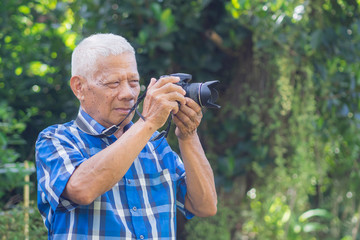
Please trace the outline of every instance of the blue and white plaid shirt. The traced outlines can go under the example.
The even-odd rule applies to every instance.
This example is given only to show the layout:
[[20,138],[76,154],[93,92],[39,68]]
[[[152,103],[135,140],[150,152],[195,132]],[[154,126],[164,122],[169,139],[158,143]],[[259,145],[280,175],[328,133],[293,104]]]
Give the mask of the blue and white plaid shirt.
[[[38,184],[38,207],[48,231],[48,239],[176,239],[176,207],[188,218],[194,216],[184,208],[185,196],[187,192],[184,166],[178,155],[173,152],[165,140],[159,140],[147,143],[123,178],[110,190],[97,198],[91,205],[78,205],[63,197],[62,193],[72,173],[81,163],[116,141],[115,136],[101,138],[92,136],[83,131],[72,121],[64,124],[51,126],[40,133],[36,145],[36,160]],[[88,128],[92,133],[99,134],[105,129],[80,108],[78,117]],[[132,126],[131,122],[126,129]]]

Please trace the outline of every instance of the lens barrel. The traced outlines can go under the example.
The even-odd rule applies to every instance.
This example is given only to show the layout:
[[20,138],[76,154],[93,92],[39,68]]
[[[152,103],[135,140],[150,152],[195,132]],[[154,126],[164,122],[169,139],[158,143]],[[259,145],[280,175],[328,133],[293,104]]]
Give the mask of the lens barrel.
[[216,104],[215,103],[218,97],[218,92],[216,88],[216,87],[219,83],[220,82],[216,80],[214,81],[210,81],[202,83],[188,83],[183,86],[183,87],[186,92],[186,96],[192,99],[200,105],[200,106],[210,108],[220,108],[220,106]]
[[218,97],[218,92],[216,88],[220,81],[216,80],[199,83],[188,83],[192,80],[192,75],[184,73],[173,73],[175,74],[170,74],[170,76],[180,77],[180,81],[177,84],[181,86],[186,92],[185,96],[190,98],[192,99],[198,104],[202,107],[213,108],[220,108],[222,107],[216,104],[215,103]]

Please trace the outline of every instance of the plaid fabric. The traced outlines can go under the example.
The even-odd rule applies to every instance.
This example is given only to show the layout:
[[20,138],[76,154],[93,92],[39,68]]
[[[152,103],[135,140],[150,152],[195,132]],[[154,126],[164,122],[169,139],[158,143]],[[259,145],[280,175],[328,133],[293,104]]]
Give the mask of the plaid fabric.
[[[48,239],[176,239],[176,207],[189,219],[194,216],[184,208],[184,201],[186,192],[185,173],[183,163],[177,154],[173,152],[165,140],[160,140],[147,143],[123,178],[110,190],[99,197],[90,205],[78,205],[61,196],[67,182],[74,171],[81,163],[116,141],[115,136],[100,138],[89,135],[82,131],[72,121],[61,125],[56,125],[49,127],[40,133],[36,143],[36,161],[38,184],[38,207],[48,231]],[[105,129],[80,108],[79,117],[83,123],[93,132],[99,134]],[[131,122],[126,129],[132,126]]]

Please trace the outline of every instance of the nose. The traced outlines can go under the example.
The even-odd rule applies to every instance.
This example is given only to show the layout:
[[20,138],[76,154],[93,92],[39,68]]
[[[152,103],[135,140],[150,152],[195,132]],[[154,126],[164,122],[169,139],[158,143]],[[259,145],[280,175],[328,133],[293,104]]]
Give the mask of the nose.
[[136,94],[134,89],[127,83],[126,83],[119,85],[117,96],[118,100],[130,100],[134,99]]

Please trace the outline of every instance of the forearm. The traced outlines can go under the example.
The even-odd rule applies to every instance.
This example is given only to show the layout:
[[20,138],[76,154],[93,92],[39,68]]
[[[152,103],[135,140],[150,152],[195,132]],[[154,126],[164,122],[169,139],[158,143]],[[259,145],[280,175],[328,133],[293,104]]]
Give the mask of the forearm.
[[197,134],[195,133],[193,136],[185,140],[179,139],[179,145],[186,172],[187,189],[187,193],[185,201],[185,207],[191,212],[198,216],[202,217],[211,216],[215,214],[217,210],[217,197],[214,180],[213,172],[204,152]]
[[70,178],[63,195],[76,203],[87,204],[92,202],[96,198],[113,187],[126,173],[140,152],[149,140],[153,133],[159,128],[164,125],[168,117],[171,112],[176,113],[179,108],[178,103],[185,104],[185,90],[181,87],[172,83],[177,83],[181,79],[174,77],[165,77],[158,80],[152,78],[147,90],[146,97],[143,103],[143,109],[142,114],[146,121],[141,119],[137,122],[128,130],[114,143],[82,163],[74,172]]
[[134,124],[134,125],[112,144],[82,163],[74,172],[70,178],[63,195],[78,204],[88,204],[90,203],[99,196],[112,188],[126,173],[140,152],[146,144],[156,129],[146,122],[140,120]]

